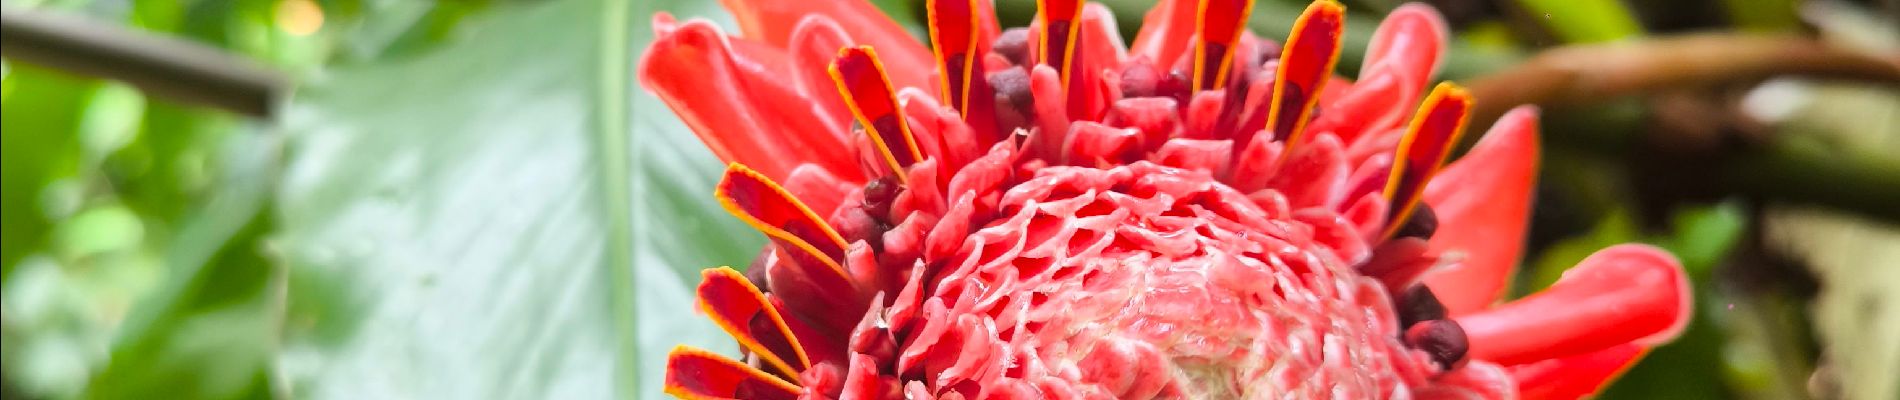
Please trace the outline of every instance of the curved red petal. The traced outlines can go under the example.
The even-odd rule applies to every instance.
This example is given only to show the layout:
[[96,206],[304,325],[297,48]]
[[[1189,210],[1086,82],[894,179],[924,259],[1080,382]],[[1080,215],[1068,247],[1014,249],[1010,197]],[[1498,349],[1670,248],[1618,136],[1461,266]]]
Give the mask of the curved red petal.
[[1233,64],[1232,60],[1242,32],[1246,30],[1245,23],[1253,7],[1253,0],[1201,0],[1199,6],[1196,23],[1198,33],[1193,62],[1192,83],[1191,87],[1195,90],[1219,89],[1225,86]]
[[752,367],[698,348],[679,346],[668,355],[664,392],[685,399],[725,399],[742,397],[756,399],[778,399],[789,400],[797,398],[801,391],[799,387]]
[[1690,315],[1690,292],[1687,279],[1677,260],[1665,251],[1651,246],[1626,244],[1603,249],[1564,273],[1559,281],[1543,291],[1487,311],[1456,317],[1470,339],[1470,356],[1509,365],[1581,355],[1626,343],[1653,345],[1672,339],[1685,327]]
[[696,291],[699,309],[743,346],[768,364],[783,372],[782,376],[795,377],[803,370],[810,367],[811,361],[783,317],[760,290],[738,272],[729,268],[722,267],[703,270],[701,282]]
[[1420,107],[1398,148],[1384,191],[1390,205],[1382,238],[1390,238],[1402,227],[1414,210],[1426,185],[1432,180],[1464,131],[1471,104],[1470,93],[1454,84],[1447,82],[1439,85]]
[[863,186],[863,182],[842,179],[833,172],[810,163],[797,167],[784,182],[783,188],[795,198],[807,205],[814,213],[822,218],[832,216],[844,204],[845,196],[853,190]]
[[[1365,79],[1352,83],[1350,89],[1341,94],[1338,99],[1329,103],[1322,95],[1321,101],[1327,111],[1314,119],[1309,129],[1318,132],[1332,132],[1350,147],[1355,146],[1363,139],[1372,137],[1374,133],[1383,132],[1398,126],[1406,110],[1416,102],[1420,88],[1401,86],[1401,79],[1397,74],[1369,71]],[[1343,84],[1328,84],[1328,92]]]
[[896,97],[896,90],[888,79],[887,70],[873,48],[866,46],[842,48],[830,68],[830,72],[845,103],[865,130],[880,155],[901,183],[905,178],[904,170],[922,160],[924,156]]
[[1123,65],[1126,57],[1121,38],[1113,13],[1108,7],[1098,3],[1087,3],[1083,7],[1078,28],[1077,38],[1079,42],[1074,50],[1073,70],[1078,74],[1068,89],[1070,114],[1072,118],[1095,120],[1100,118],[1110,105],[1111,98],[1107,87],[1103,85],[1104,75],[1114,72]]
[[1146,13],[1139,32],[1129,48],[1131,56],[1146,57],[1155,65],[1166,67],[1174,65],[1183,54],[1189,50],[1190,39],[1195,33],[1199,0],[1160,0]]
[[830,129],[818,109],[785,78],[785,55],[779,50],[740,39],[729,39],[712,23],[698,19],[664,29],[642,56],[637,73],[643,86],[666,103],[722,161],[750,164],[772,179],[784,179],[798,164],[813,163],[841,173],[857,170],[855,160],[842,134]]
[[[1426,85],[1444,53],[1448,29],[1443,17],[1431,6],[1420,3],[1408,3],[1397,8],[1382,21],[1369,45],[1360,70],[1369,74],[1384,73],[1400,75],[1408,87],[1421,88]],[[1362,81],[1370,79],[1369,75],[1360,77]],[[1406,98],[1401,104],[1409,104],[1411,100]]]
[[1467,155],[1444,168],[1427,186],[1424,201],[1432,207],[1441,224],[1431,240],[1433,253],[1445,256],[1463,255],[1462,262],[1428,273],[1426,281],[1453,316],[1480,310],[1494,302],[1502,293],[1511,276],[1523,246],[1536,175],[1538,152],[1537,110],[1530,106],[1521,106],[1506,114]]
[[972,106],[983,106],[994,102],[971,102],[972,97],[987,99],[994,94],[985,77],[984,66],[980,58],[989,52],[989,45],[994,33],[986,31],[982,24],[983,2],[976,0],[927,0],[926,5],[928,27],[939,75],[939,89],[942,103],[953,107],[967,118],[973,111],[994,112],[986,110],[972,110]]
[[741,164],[731,164],[715,189],[715,196],[730,213],[765,234],[776,243],[798,255],[808,255],[828,266],[842,279],[848,279],[841,266],[847,244],[838,233],[814,212],[774,182]]
[[1581,355],[1543,361],[1511,367],[1510,372],[1517,384],[1520,397],[1530,400],[1573,400],[1598,393],[1623,372],[1640,360],[1647,352],[1647,348],[1632,343],[1628,343]]
[[856,42],[877,48],[894,67],[893,80],[903,87],[930,87],[931,51],[913,37],[901,26],[868,1],[863,0],[786,1],[782,0],[720,0],[726,9],[735,17],[745,37],[783,48],[789,48],[796,25],[808,15],[822,15],[834,21]]
[[1321,0],[1311,3],[1297,20],[1282,51],[1274,81],[1274,97],[1269,109],[1267,125],[1275,137],[1283,139],[1289,150],[1295,149],[1302,144],[1303,129],[1326,84],[1333,79],[1332,73],[1339,57],[1344,33],[1344,6],[1333,0]]
[[[989,52],[990,43],[996,36],[994,18],[988,0],[928,0],[926,4],[929,32],[936,58],[942,103],[953,107],[974,132],[976,142],[985,145],[1001,140],[996,127],[995,90],[986,78],[988,67],[983,59]],[[979,98],[986,101],[971,101]]]
[[[828,68],[837,55],[839,49],[857,45],[830,18],[820,15],[813,15],[807,17],[796,26],[790,46],[786,50],[790,58],[793,79],[799,92],[813,104],[824,121],[830,124],[825,128],[833,132],[850,132],[853,117],[837,89],[835,81],[831,78]],[[844,170],[831,172],[846,175],[855,181],[863,181],[857,168],[848,168]]]
[[1054,68],[1061,78],[1063,88],[1067,90],[1075,73],[1075,61],[1084,1],[1080,0],[1037,0],[1038,10],[1037,26],[1041,28],[1036,48],[1041,52],[1037,57],[1038,63]]

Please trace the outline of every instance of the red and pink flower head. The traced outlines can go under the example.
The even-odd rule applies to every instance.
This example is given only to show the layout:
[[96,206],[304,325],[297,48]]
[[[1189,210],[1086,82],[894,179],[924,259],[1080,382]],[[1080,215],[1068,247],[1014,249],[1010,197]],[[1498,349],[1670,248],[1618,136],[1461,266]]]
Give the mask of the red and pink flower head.
[[1587,259],[1542,293],[1496,305],[1521,249],[1537,155],[1536,112],[1527,106],[1506,114],[1465,157],[1440,169],[1464,129],[1473,99],[1455,84],[1427,85],[1445,49],[1446,28],[1438,13],[1423,5],[1400,6],[1377,29],[1356,82],[1331,75],[1341,47],[1345,10],[1330,0],[1309,5],[1284,44],[1261,39],[1245,29],[1251,0],[1162,0],[1147,14],[1141,32],[1127,48],[1105,6],[1073,0],[1043,0],[1031,26],[1000,31],[987,0],[929,0],[929,48],[862,0],[725,0],[744,34],[731,38],[710,22],[654,17],[659,38],[641,59],[639,78],[730,165],[715,195],[729,210],[767,235],[771,242],[745,275],[728,268],[708,269],[698,289],[700,310],[737,340],[744,353],[737,359],[683,346],[669,356],[665,390],[683,398],[1421,398],[1573,398],[1593,393],[1650,348],[1675,336],[1689,317],[1688,288],[1676,260],[1654,247],[1614,246]]

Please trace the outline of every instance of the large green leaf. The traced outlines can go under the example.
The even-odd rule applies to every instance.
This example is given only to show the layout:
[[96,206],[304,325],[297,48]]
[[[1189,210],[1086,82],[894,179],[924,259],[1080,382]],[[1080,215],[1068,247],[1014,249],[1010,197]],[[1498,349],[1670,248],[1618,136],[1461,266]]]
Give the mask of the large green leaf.
[[302,90],[291,108],[292,154],[279,200],[282,247],[291,266],[292,301],[287,348],[278,360],[296,396],[319,398],[585,398],[657,396],[665,350],[684,342],[724,350],[733,347],[713,325],[693,316],[688,272],[713,264],[744,264],[757,248],[759,236],[722,217],[708,195],[720,166],[660,104],[633,92],[632,59],[650,35],[646,10],[628,10],[628,1],[560,0],[499,5],[461,41],[402,62],[345,68]]

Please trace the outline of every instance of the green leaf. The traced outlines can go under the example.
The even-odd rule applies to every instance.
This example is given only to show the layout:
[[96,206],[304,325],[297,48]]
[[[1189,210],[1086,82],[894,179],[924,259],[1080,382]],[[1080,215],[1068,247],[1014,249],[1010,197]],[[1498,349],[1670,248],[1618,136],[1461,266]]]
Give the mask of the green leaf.
[[153,296],[140,299],[118,330],[108,366],[93,376],[85,397],[103,399],[138,399],[162,392],[173,398],[210,399],[255,398],[270,394],[270,356],[277,348],[276,338],[283,307],[283,270],[268,258],[264,236],[274,225],[266,208],[279,157],[280,138],[262,133],[240,131],[228,145],[224,173],[214,184],[220,188],[205,197],[183,221],[164,250],[164,262],[171,277]]
[[396,63],[346,67],[301,90],[290,111],[294,151],[279,199],[282,230],[279,240],[291,267],[292,313],[287,319],[287,347],[278,360],[297,398],[561,398],[658,397],[665,351],[681,342],[728,352],[733,345],[713,325],[693,315],[689,271],[715,264],[743,264],[756,253],[759,237],[723,215],[709,195],[720,166],[660,103],[631,93],[634,54],[649,41],[648,13],[611,0],[560,0],[495,5],[494,13],[473,19],[469,37]]
[[105,82],[91,97],[78,130],[78,134],[89,156],[96,159],[116,151],[136,138],[145,109],[146,103],[144,96],[128,84],[113,82]]
[[1619,0],[1517,0],[1518,5],[1537,19],[1557,37],[1567,42],[1604,42],[1640,36],[1644,33],[1634,14]]
[[[50,183],[78,175],[82,163],[81,145],[76,133],[83,107],[95,83],[77,79],[72,76],[24,65],[9,65],[6,83],[5,101],[0,103],[0,157],[6,164],[0,173],[0,209],[4,209],[4,223],[0,225],[0,264],[5,264],[1,276],[9,275],[19,261],[44,245],[55,218],[65,216],[47,208],[46,196],[43,192]],[[56,210],[77,208],[71,204],[57,204]],[[55,201],[51,203],[78,203]]]

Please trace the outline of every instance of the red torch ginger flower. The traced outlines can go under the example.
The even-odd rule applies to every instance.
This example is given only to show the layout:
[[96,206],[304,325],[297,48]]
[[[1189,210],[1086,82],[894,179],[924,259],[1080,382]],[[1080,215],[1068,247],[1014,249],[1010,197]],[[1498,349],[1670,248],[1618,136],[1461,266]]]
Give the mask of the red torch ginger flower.
[[745,276],[729,268],[708,269],[697,291],[700,311],[731,334],[745,352],[737,359],[683,346],[669,356],[665,391],[684,398],[846,399],[1017,398],[1571,398],[1592,394],[1650,348],[1675,336],[1690,314],[1685,278],[1673,258],[1655,248],[1627,245],[1601,250],[1544,292],[1495,306],[1520,251],[1537,153],[1536,111],[1525,107],[1505,115],[1465,157],[1440,169],[1464,128],[1471,98],[1449,82],[1424,90],[1443,52],[1446,30],[1438,13],[1418,4],[1400,7],[1379,26],[1356,82],[1333,76],[1344,25],[1342,5],[1323,0],[1305,9],[1286,44],[1263,40],[1244,30],[1251,0],[1162,0],[1147,14],[1142,31],[1126,49],[1105,6],[1072,0],[1043,0],[1032,26],[999,31],[987,0],[930,0],[928,48],[862,0],[725,0],[744,33],[731,38],[710,22],[655,17],[659,38],[641,59],[639,78],[730,165],[715,194],[722,205],[767,235],[771,242]]

